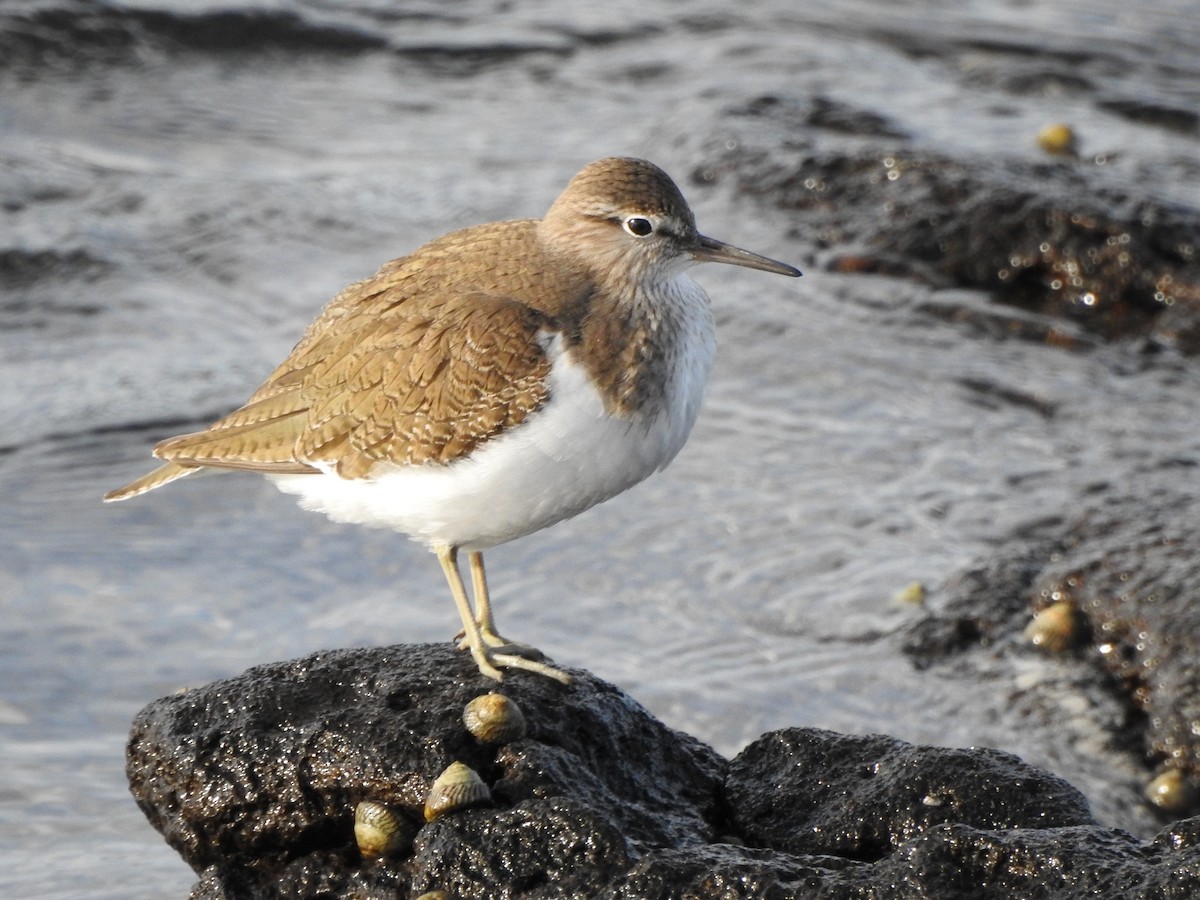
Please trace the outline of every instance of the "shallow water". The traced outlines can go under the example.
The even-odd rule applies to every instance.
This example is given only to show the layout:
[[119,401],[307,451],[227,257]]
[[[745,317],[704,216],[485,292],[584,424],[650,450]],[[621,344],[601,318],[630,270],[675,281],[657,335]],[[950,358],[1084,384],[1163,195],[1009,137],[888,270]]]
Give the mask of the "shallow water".
[[[397,536],[331,525],[249,475],[198,479],[113,508],[97,498],[146,469],[153,441],[201,425],[244,400],[336,289],[443,230],[489,219],[539,215],[580,165],[608,153],[649,156],[678,177],[704,231],[806,268],[800,282],[711,266],[695,273],[713,297],[722,349],[707,405],[690,443],[669,471],[580,518],[488,553],[502,629],[620,685],[665,720],[732,755],[765,729],[806,724],[942,744],[996,746],[1058,771],[1084,789],[1105,821],[1146,834],[1154,823],[1133,801],[1144,773],[1134,761],[1031,723],[1027,695],[1069,679],[1064,664],[1028,657],[1018,680],[964,681],[912,670],[896,635],[915,613],[891,599],[914,580],[934,588],[1022,524],[1065,513],[1087,487],[1198,449],[1196,368],[1166,356],[1147,363],[1119,345],[1081,353],[984,337],[918,313],[931,291],[903,281],[822,273],[811,244],[789,241],[778,213],[690,181],[702,143],[722,137],[722,113],[760,95],[822,95],[884,116],[915,143],[958,158],[1037,157],[1032,135],[1049,120],[1069,120],[1081,134],[1083,157],[1117,187],[1198,205],[1200,152],[1186,113],[1200,108],[1200,26],[1183,3],[889,3],[860,1],[798,13],[788,3],[625,5],[566,15],[551,4],[423,6],[296,4],[294,20],[255,3],[251,46],[231,49],[215,4],[147,2],[105,7],[28,0],[0,12],[0,252],[0,446],[0,686],[0,892],[6,896],[183,897],[193,877],[142,818],[123,787],[123,740],[134,712],[161,694],[325,647],[449,639],[457,621],[435,560]],[[987,383],[1034,399],[1024,404],[997,402]],[[936,292],[938,303],[978,304],[970,293]],[[1103,717],[1081,693],[1071,715]]]

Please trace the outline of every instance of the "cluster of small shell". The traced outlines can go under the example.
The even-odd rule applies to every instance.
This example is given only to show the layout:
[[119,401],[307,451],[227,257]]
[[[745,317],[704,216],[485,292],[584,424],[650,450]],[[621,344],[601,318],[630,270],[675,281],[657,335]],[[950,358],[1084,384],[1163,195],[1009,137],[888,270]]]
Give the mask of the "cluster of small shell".
[[[397,856],[412,843],[418,826],[411,818],[394,806],[373,800],[364,800],[356,805],[354,819],[354,836],[363,859],[374,860]],[[491,803],[491,791],[477,772],[461,762],[455,760],[433,781],[423,809],[425,821],[432,822],[449,813]],[[523,713],[515,702],[500,694],[492,692],[475,698],[464,708],[462,718],[464,726],[480,742],[488,744],[508,743],[524,736],[527,728]],[[445,896],[443,892],[435,891],[421,896],[426,900]]]
[[[1084,616],[1075,604],[1067,600],[1057,600],[1036,613],[1024,630],[1024,637],[1034,646],[1053,654],[1061,653],[1075,645],[1083,636],[1086,626]],[[1180,815],[1191,813],[1200,801],[1200,789],[1184,772],[1169,767],[1149,781],[1144,792],[1145,799],[1152,805],[1169,814]]]

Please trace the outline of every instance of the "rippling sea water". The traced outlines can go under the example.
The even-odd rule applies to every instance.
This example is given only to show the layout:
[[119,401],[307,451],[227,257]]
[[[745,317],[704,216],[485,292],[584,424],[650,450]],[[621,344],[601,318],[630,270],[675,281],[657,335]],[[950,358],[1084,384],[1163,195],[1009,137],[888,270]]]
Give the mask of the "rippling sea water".
[[[19,0],[0,9],[0,687],[0,894],[17,897],[183,897],[193,876],[145,822],[124,789],[123,742],[133,713],[158,695],[322,648],[449,638],[458,626],[438,565],[425,551],[393,535],[332,525],[251,476],[199,479],[117,507],[101,507],[99,495],[147,469],[154,441],[198,426],[243,402],[334,291],[435,234],[482,220],[539,215],[578,167],[603,154],[646,155],[677,175],[705,232],[805,267],[801,282],[710,266],[695,273],[713,297],[722,349],[706,409],[689,445],[670,470],[585,516],[490,553],[492,582],[503,629],[623,687],[666,721],[732,754],[767,728],[810,725],[944,744],[997,746],[1054,769],[1085,789],[1105,820],[1143,833],[1153,826],[1132,800],[1142,774],[1119,754],[1029,724],[1013,699],[1057,664],[1030,659],[1020,681],[951,681],[912,670],[896,638],[913,613],[891,599],[911,581],[935,587],[1024,523],[1067,508],[1091,484],[1128,475],[1129,461],[1196,452],[1200,392],[1195,368],[1169,358],[1144,366],[1120,345],[1083,353],[985,337],[913,313],[931,290],[907,281],[822,272],[813,242],[791,238],[777,213],[691,179],[702,145],[722,135],[722,115],[758,96],[821,96],[887,117],[917,145],[963,160],[1038,156],[1032,135],[1047,121],[1070,121],[1113,186],[1200,206],[1200,25],[1186,2],[847,2],[800,12],[790,2],[617,4],[566,13],[555,3],[359,4]],[[980,381],[1011,387],[1061,411],[1049,418],[1030,405],[986,404],[969,386]]]

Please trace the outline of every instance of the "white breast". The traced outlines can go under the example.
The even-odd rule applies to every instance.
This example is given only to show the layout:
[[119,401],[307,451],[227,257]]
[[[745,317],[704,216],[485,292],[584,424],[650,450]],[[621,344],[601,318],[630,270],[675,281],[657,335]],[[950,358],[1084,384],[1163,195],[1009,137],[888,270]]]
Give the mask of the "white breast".
[[326,513],[333,520],[395,529],[431,546],[446,544],[477,551],[537,531],[612,497],[666,466],[681,449],[696,419],[714,356],[715,337],[706,295],[689,277],[681,276],[670,284],[666,320],[675,333],[672,372],[660,404],[626,419],[607,415],[602,399],[584,370],[562,346],[561,336],[546,336],[546,350],[552,361],[548,402],[520,425],[476,448],[469,456],[448,465],[396,466],[379,470],[366,479],[346,480],[334,474],[269,476],[281,490],[299,495],[301,506]]

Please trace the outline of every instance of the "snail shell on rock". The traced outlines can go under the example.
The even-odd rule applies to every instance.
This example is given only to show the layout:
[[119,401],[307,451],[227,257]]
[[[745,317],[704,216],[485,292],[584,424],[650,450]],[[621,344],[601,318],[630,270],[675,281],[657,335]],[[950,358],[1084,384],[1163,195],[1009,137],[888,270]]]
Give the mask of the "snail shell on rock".
[[465,706],[462,717],[465,727],[475,738],[484,743],[495,744],[509,743],[524,736],[527,729],[525,718],[519,706],[509,698],[499,693],[492,692],[476,697]]
[[1024,637],[1034,646],[1050,653],[1060,653],[1071,647],[1079,638],[1083,630],[1082,616],[1074,604],[1066,601],[1059,601],[1037,612],[1024,631]]
[[1070,156],[1075,155],[1077,147],[1077,139],[1075,131],[1066,123],[1052,123],[1039,130],[1036,137],[1037,144],[1049,154],[1061,156]]
[[1197,791],[1185,774],[1177,769],[1168,769],[1150,781],[1145,790],[1145,796],[1150,803],[1168,813],[1179,814],[1189,811],[1195,806],[1197,799]]
[[414,836],[415,830],[408,818],[394,808],[386,804],[367,800],[356,805],[354,820],[354,834],[361,855],[368,860],[395,855],[407,846]]
[[427,822],[432,822],[447,813],[491,802],[491,794],[489,788],[475,771],[464,764],[456,761],[446,768],[434,781],[424,807],[424,815]]

